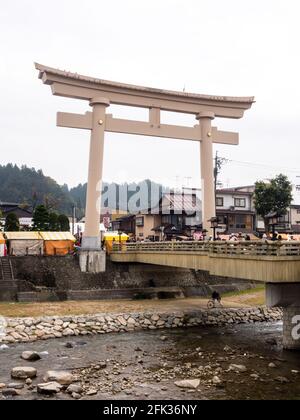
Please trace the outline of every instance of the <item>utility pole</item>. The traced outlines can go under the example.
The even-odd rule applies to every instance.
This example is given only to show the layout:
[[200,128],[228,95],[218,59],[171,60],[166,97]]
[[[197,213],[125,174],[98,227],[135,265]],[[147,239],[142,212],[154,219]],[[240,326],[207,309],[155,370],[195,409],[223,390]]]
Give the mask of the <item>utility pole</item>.
[[222,167],[227,161],[227,159],[219,157],[218,155],[218,151],[216,151],[215,161],[214,174],[214,180],[215,198],[215,202],[217,202],[217,188],[218,176],[221,171]]

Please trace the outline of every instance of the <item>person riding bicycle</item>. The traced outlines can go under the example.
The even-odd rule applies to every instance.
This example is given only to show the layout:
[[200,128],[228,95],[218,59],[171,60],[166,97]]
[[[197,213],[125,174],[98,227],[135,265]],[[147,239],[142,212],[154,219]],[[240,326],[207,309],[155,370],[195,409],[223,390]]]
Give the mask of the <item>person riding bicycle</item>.
[[212,299],[214,303],[219,302],[217,303],[221,303],[221,296],[218,292],[214,291],[212,294]]

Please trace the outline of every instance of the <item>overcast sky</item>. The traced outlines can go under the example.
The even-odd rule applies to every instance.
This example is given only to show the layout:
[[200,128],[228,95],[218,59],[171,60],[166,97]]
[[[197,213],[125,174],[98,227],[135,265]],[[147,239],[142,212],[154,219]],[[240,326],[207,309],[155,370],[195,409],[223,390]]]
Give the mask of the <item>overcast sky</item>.
[[[0,164],[11,162],[43,169],[44,173],[70,186],[86,181],[89,143],[89,133],[85,131],[57,128],[55,124],[57,111],[84,112],[88,110],[87,102],[54,97],[47,86],[43,86],[34,67],[34,61],[47,65],[105,79],[162,88],[205,94],[255,96],[257,101],[242,121],[219,119],[214,123],[221,129],[230,129],[240,132],[240,146],[216,146],[219,154],[231,160],[224,167],[221,178],[225,186],[249,184],[284,171],[295,183],[300,171],[299,159],[300,107],[300,62],[299,53],[300,25],[300,0],[214,0],[84,0],[53,0],[45,4],[36,0],[11,0],[0,5],[0,121],[1,133]],[[110,181],[130,181],[148,178],[168,184],[200,185],[200,145],[194,142],[129,136],[106,133],[104,179]],[[130,112],[111,107],[110,111],[116,116],[144,118],[143,110]],[[179,123],[194,124],[193,118],[183,116]],[[177,122],[174,116],[164,115],[164,122]]]

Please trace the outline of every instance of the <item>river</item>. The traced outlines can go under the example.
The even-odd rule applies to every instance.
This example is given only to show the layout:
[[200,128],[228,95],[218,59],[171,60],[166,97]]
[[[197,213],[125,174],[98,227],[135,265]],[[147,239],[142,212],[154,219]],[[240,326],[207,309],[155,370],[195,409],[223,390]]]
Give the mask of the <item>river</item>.
[[[47,370],[59,370],[64,369],[73,371],[83,388],[82,399],[182,399],[195,400],[218,399],[300,399],[300,353],[282,350],[282,323],[263,323],[237,325],[218,328],[197,328],[165,330],[102,335],[79,338],[50,340],[27,344],[11,345],[8,349],[0,350],[0,382],[7,384],[14,382],[10,377],[10,372],[13,367],[27,365],[37,367],[38,377],[34,380],[32,388],[25,386],[20,396],[8,398],[27,399],[41,399],[50,397],[40,396],[36,391],[36,384],[43,382],[43,376]],[[23,362],[20,356],[24,350],[32,350],[42,353],[42,359],[33,363]],[[198,389],[181,389],[174,383],[185,379],[201,379]],[[228,368],[233,364],[242,366],[248,370],[239,374]],[[72,398],[67,393],[61,393],[51,398],[60,399]],[[217,386],[211,382],[217,376],[220,382]]]

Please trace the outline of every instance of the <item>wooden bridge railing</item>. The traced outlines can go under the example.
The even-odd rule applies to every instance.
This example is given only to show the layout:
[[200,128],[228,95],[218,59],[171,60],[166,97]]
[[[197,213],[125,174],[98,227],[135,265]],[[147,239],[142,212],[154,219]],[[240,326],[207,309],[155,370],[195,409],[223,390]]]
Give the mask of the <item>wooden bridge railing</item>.
[[175,252],[186,253],[186,252],[207,255],[220,255],[241,256],[245,255],[250,256],[276,256],[280,257],[287,256],[300,256],[300,242],[298,241],[289,242],[257,241],[245,241],[241,242],[221,241],[212,242],[190,241],[184,241],[180,242],[153,242],[133,243],[115,244],[113,247],[113,252],[130,253],[142,252],[143,253],[148,252],[171,253]]

